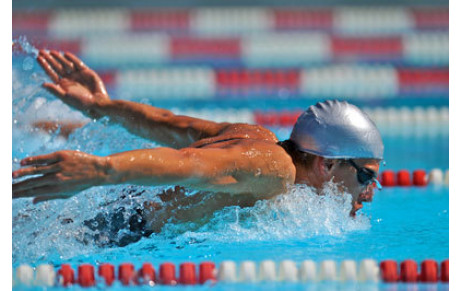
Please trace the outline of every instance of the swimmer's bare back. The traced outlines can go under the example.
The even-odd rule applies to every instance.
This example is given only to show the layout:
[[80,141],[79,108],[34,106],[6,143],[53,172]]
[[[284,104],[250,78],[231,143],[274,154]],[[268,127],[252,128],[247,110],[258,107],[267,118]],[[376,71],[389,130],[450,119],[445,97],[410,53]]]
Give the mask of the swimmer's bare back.
[[61,151],[41,156],[29,157],[21,161],[22,168],[12,173],[14,178],[25,177],[25,180],[13,184],[13,198],[34,197],[34,203],[55,199],[67,198],[93,186],[115,184],[156,185],[178,185],[207,192],[228,194],[224,199],[232,200],[237,196],[243,205],[246,196],[249,200],[269,198],[286,191],[287,185],[295,182],[295,167],[291,158],[282,147],[277,145],[277,139],[273,133],[267,129],[257,125],[221,123],[185,116],[176,115],[169,111],[148,105],[124,100],[110,100],[103,83],[97,74],[71,53],[62,54],[54,51],[48,52],[41,50],[37,59],[52,82],[42,84],[46,89],[71,107],[80,111],[91,118],[109,117],[110,121],[123,126],[132,133],[151,140],[165,146],[151,149],[142,149],[119,153],[104,157],[96,156],[76,151]]
[[[204,223],[208,221],[214,212],[228,206],[252,207],[258,200],[271,198],[280,193],[270,192],[255,195],[250,190],[246,193],[233,195],[224,191],[214,193],[211,197],[209,192],[200,192],[190,196],[185,195],[186,188],[176,186],[167,190],[159,196],[165,202],[165,206],[161,206],[156,203],[145,203],[143,215],[147,222],[146,229],[158,233],[167,221],[190,222],[197,224]],[[244,124],[235,124],[229,126],[222,134],[217,136],[200,140],[189,146],[192,148],[229,148],[233,147],[240,151],[246,155],[259,155],[258,148],[266,147],[268,152],[264,158],[267,163],[267,167],[277,167],[277,161],[272,160],[269,153],[271,147],[275,146],[278,151],[277,140],[273,133],[263,127]],[[236,177],[229,177],[221,182],[224,183],[236,183]]]

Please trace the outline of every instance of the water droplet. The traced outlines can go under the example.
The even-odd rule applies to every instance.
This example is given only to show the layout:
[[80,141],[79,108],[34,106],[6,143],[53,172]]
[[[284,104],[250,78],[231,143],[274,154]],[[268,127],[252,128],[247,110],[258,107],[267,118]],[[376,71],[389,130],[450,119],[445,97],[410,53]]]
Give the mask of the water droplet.
[[33,69],[34,65],[34,59],[31,57],[26,57],[23,62],[23,70],[28,71]]

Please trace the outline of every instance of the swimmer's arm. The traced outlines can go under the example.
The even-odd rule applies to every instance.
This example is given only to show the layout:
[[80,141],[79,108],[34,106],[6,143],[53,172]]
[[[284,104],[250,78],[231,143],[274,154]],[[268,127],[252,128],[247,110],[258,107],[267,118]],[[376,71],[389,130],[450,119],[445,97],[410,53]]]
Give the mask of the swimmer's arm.
[[216,136],[230,124],[228,123],[218,123],[211,121],[186,116],[174,115],[171,111],[144,104],[122,100],[101,100],[95,105],[93,110],[100,116],[106,116],[110,117],[111,121],[118,123],[126,128],[132,133],[157,142],[163,145],[178,149],[186,147],[201,139]]
[[250,193],[258,195],[269,196],[285,192],[287,184],[294,182],[294,176],[291,169],[282,169],[283,162],[273,163],[273,159],[278,160],[277,153],[261,151],[259,156],[251,157],[241,150],[216,148],[210,149],[203,149],[189,148],[177,150],[169,148],[156,148],[147,150],[136,150],[112,155],[107,157],[108,173],[107,183],[112,184],[162,185],[179,185],[201,190],[239,194]]
[[110,117],[111,121],[121,124],[131,132],[135,134],[167,146],[177,148],[183,148],[203,138],[212,137],[216,135],[229,124],[220,123],[184,116],[178,116],[169,111],[144,104],[120,100],[111,100],[101,79],[96,72],[92,70],[74,55],[68,52],[63,55],[56,51],[49,52],[41,50],[37,59],[40,64],[52,81],[51,83],[44,83],[43,86],[66,104],[80,111],[91,118],[100,118],[106,116]]
[[203,190],[236,194],[249,193],[265,197],[283,193],[287,185],[294,182],[295,169],[286,153],[279,147],[253,149],[249,151],[239,148],[218,148],[206,149],[188,148],[177,150],[170,148],[159,148],[130,151],[116,154],[105,157],[101,157],[76,151],[61,151],[45,155],[29,157],[21,161],[21,168],[13,172],[13,179],[21,178],[21,181],[13,183],[13,198],[34,197],[34,203],[54,199],[68,198],[79,192],[94,186],[121,184],[154,185],[178,185],[192,187],[198,190]]

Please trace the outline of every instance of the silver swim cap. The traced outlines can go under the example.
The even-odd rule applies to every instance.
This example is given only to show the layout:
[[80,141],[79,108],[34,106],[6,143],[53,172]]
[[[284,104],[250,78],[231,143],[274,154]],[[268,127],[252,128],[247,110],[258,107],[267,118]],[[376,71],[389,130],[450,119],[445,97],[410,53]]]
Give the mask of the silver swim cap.
[[292,131],[290,138],[297,146],[299,150],[327,158],[342,159],[362,158],[383,159],[383,152],[384,148],[381,136],[379,131],[372,120],[365,113],[355,106],[343,101],[333,101],[319,102],[315,105],[308,108],[297,120]]

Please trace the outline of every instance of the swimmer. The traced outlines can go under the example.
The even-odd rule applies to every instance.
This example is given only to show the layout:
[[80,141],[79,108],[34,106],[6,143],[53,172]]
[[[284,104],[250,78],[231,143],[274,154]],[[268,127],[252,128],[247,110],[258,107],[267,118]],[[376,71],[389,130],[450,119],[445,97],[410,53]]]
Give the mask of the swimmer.
[[[331,181],[338,184],[340,189],[353,195],[350,216],[355,216],[357,211],[363,207],[362,203],[372,201],[375,186],[380,187],[377,178],[380,162],[383,158],[383,144],[379,131],[367,115],[355,106],[343,101],[325,101],[309,107],[298,119],[288,140],[279,141],[273,132],[261,126],[238,123],[216,122],[174,114],[170,111],[144,104],[110,98],[100,77],[73,54],[41,50],[37,60],[53,82],[42,84],[51,93],[68,105],[93,119],[109,117],[110,122],[122,125],[132,133],[159,143],[162,147],[128,151],[105,156],[96,156],[82,152],[65,150],[39,156],[27,157],[21,161],[21,168],[12,173],[13,178],[24,178],[19,182],[13,182],[13,198],[33,197],[34,203],[56,199],[65,199],[94,186],[124,184],[153,186],[170,185],[181,185],[176,190],[163,193],[172,203],[161,212],[158,205],[145,205],[147,210],[142,213],[148,230],[159,231],[165,220],[171,215],[176,215],[178,220],[189,220],[198,219],[229,205],[252,206],[258,200],[271,198],[286,192],[289,186],[295,184],[305,184],[316,189],[319,195],[325,183]],[[181,193],[182,187],[198,190],[204,195],[185,196]],[[182,207],[195,203],[196,207]]]

